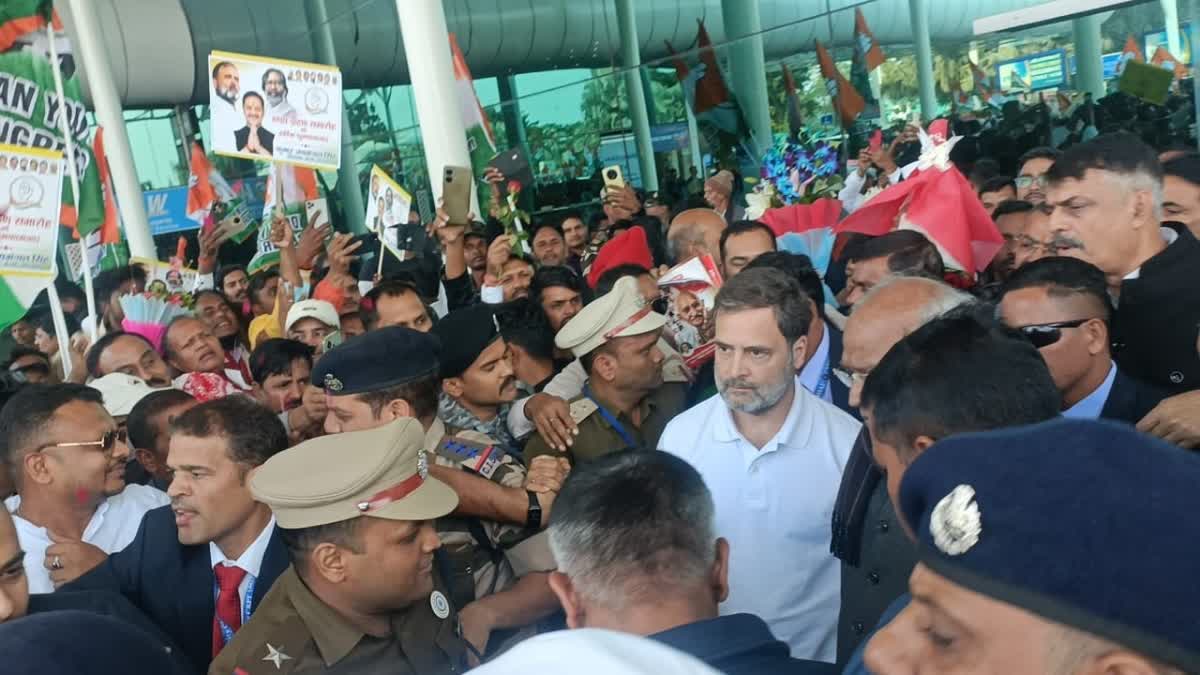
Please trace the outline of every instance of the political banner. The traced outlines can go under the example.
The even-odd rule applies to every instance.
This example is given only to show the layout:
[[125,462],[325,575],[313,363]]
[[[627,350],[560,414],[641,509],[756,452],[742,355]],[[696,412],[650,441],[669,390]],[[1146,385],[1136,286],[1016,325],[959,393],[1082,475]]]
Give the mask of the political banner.
[[62,181],[66,166],[62,152],[27,148],[10,145],[0,145],[0,325],[7,325],[21,317],[40,291],[53,282],[58,242]]
[[153,259],[134,257],[129,262],[139,265],[145,269],[147,274],[146,291],[154,293],[181,293],[190,292],[194,288],[198,272],[193,269],[183,267],[178,264]]
[[408,223],[413,200],[411,195],[401,186],[389,177],[381,167],[374,165],[371,171],[364,222],[380,239],[385,246],[400,259],[406,258],[402,252],[410,247],[400,241],[400,234]]
[[324,170],[337,170],[341,161],[342,77],[337,67],[215,51],[209,55],[211,128],[211,147],[218,154],[252,160],[280,162]]

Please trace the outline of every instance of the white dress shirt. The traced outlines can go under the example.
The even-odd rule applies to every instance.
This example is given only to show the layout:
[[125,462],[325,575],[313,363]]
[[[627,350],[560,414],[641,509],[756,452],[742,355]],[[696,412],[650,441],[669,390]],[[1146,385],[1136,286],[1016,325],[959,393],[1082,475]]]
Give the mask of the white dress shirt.
[[[122,550],[133,540],[147,511],[169,504],[170,500],[164,492],[149,486],[137,485],[128,485],[120,494],[110,497],[99,505],[85,529],[81,540],[97,547],[109,554]],[[4,500],[5,507],[12,513],[20,546],[25,553],[24,566],[30,593],[51,593],[55,590],[50,577],[50,572],[45,566],[45,551],[53,544],[45,528],[35,525],[15,513],[21,504],[19,494]]]
[[[239,609],[245,614],[247,595],[252,580],[256,581],[260,575],[263,560],[276,524],[274,515],[255,540],[242,554],[237,560],[229,560],[214,541],[209,543],[210,559],[214,568],[218,565],[224,565],[230,567],[238,567],[248,572],[239,585]],[[214,602],[219,590],[214,582]],[[243,623],[250,617],[242,616]]]
[[837,364],[829,363],[830,353],[830,329],[827,323],[823,331],[822,338],[812,357],[799,373],[800,384],[808,391],[815,394],[824,381],[824,389],[821,393],[820,398],[827,402],[832,402],[830,380],[832,376],[831,367]]
[[721,614],[754,613],[767,622],[775,636],[789,644],[792,657],[834,662],[836,655],[836,629],[840,606],[840,563],[830,552],[832,512],[844,467],[861,425],[849,415],[806,391],[797,380],[794,399],[787,417],[777,434],[759,450],[742,436],[720,394],[677,416],[665,429],[658,448],[687,460],[701,474],[715,501],[716,534],[730,541],[729,597],[720,607]]

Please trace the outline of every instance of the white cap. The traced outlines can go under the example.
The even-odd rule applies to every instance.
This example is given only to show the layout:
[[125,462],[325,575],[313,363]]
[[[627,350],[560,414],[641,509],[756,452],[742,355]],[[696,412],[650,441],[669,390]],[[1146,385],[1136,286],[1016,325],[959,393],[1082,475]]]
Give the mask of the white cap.
[[472,675],[527,675],[531,672],[552,672],[564,670],[564,666],[568,666],[572,675],[720,675],[717,671],[692,656],[651,639],[635,635],[600,629],[588,628],[547,633],[525,640],[494,660],[471,671]]
[[285,325],[285,332],[290,330],[295,323],[305,318],[313,318],[334,329],[338,329],[340,325],[340,319],[336,310],[332,304],[321,300],[310,299],[293,304],[287,315]]
[[121,417],[128,416],[136,404],[147,395],[156,391],[138,377],[118,372],[114,372],[89,382],[88,386],[101,392],[105,409],[112,417]]

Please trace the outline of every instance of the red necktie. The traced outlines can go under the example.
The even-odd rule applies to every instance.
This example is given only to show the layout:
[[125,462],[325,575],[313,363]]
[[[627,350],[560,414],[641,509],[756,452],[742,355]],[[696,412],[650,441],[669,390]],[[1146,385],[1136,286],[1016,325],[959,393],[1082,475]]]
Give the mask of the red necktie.
[[218,587],[218,593],[216,601],[216,611],[213,622],[213,656],[215,657],[226,644],[220,626],[222,622],[230,629],[235,632],[241,627],[241,603],[239,595],[239,586],[247,573],[244,569],[234,566],[229,566],[219,563],[213,569]]

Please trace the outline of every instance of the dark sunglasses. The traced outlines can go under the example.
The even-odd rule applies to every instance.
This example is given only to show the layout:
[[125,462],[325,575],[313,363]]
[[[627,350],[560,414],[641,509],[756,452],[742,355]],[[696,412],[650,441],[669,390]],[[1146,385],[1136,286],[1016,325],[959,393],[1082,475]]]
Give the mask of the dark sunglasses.
[[1040,349],[1057,343],[1062,338],[1062,329],[1078,327],[1091,320],[1091,318],[1027,326],[1023,326],[1018,329],[1036,348]]

